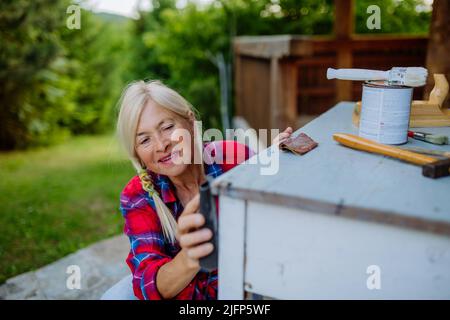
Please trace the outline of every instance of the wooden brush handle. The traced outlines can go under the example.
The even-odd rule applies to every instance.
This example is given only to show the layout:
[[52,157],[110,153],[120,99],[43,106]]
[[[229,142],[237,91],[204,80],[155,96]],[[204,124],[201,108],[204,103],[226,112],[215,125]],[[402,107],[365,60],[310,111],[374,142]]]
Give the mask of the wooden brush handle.
[[327,79],[353,80],[387,80],[389,76],[389,72],[382,71],[376,70],[350,68],[344,69],[339,69],[327,68]]
[[449,84],[444,74],[433,74],[435,83],[434,87],[430,93],[429,102],[434,104],[438,104],[441,109],[443,105],[443,103],[448,93],[449,89]]
[[432,150],[424,148],[418,147],[402,147],[402,149],[413,152],[423,154],[438,156],[450,158],[450,152],[443,151],[439,150]]
[[431,157],[404,150],[400,148],[386,145],[375,142],[355,135],[342,133],[333,134],[333,139],[346,146],[351,148],[368,152],[375,153],[395,158],[418,165],[423,165],[435,162],[438,159]]

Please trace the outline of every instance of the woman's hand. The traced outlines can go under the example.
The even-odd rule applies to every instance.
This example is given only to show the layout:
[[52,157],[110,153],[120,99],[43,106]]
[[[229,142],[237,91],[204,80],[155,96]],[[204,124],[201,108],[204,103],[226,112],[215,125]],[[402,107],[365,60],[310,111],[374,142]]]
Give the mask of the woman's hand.
[[186,206],[178,220],[178,231],[177,238],[184,254],[186,259],[187,266],[191,268],[200,268],[199,259],[208,255],[212,252],[214,248],[213,244],[209,242],[204,243],[212,238],[212,230],[205,228],[200,229],[205,223],[204,216],[200,213],[198,213],[200,201],[200,197],[198,193]]
[[289,127],[275,137],[272,142],[273,146],[274,144],[278,145],[284,141],[292,135],[293,131],[294,130],[290,127]]

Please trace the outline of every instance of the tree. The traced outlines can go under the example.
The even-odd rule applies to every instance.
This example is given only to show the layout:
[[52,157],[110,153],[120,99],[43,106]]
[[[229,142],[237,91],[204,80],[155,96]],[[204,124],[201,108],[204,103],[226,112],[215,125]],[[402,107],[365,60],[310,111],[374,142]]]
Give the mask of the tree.
[[131,55],[131,61],[134,62],[129,65],[130,70],[129,75],[129,79],[153,79],[157,78],[163,80],[170,78],[168,67],[160,61],[158,56],[155,51],[147,44],[151,41],[151,37],[159,33],[162,27],[162,13],[168,9],[176,9],[175,4],[175,0],[150,0],[152,9],[149,11],[140,11],[138,19],[132,22],[131,31],[130,47]]
[[70,115],[64,118],[61,124],[75,134],[88,133],[98,133],[109,129],[115,117],[114,108],[116,102],[120,95],[124,82],[122,76],[128,66],[129,54],[127,50],[127,21],[120,21],[110,22],[86,10],[82,10],[82,25],[80,30],[74,30],[64,29],[61,38],[64,45],[64,56],[70,62],[66,72],[64,84],[62,84],[67,102],[71,103]]
[[122,74],[126,66],[121,62],[126,60],[126,26],[115,23],[108,23],[93,13],[82,9],[81,29],[69,30],[66,26],[68,0],[55,1],[45,0],[30,1],[20,0],[18,1],[2,1],[0,5],[0,74],[0,149],[15,149],[44,144],[49,144],[62,139],[72,133],[95,133],[110,129],[115,116],[113,109],[123,86]]
[[[430,20],[430,11],[427,10],[423,0],[405,0],[401,1],[385,0],[380,0],[375,2],[371,0],[359,0],[355,2],[355,21],[356,33],[394,33],[425,34],[428,32]],[[381,29],[375,29],[371,30],[367,28],[366,21],[369,16],[366,9],[370,6],[375,4],[381,9]]]
[[0,2],[0,100],[1,104],[0,115],[0,149],[11,149],[24,147],[35,141],[38,136],[48,139],[60,130],[57,125],[59,116],[49,112],[62,93],[56,86],[57,74],[61,69],[64,62],[59,59],[61,52],[61,46],[58,36],[57,30],[65,20],[65,1],[38,0],[34,1],[16,0]]

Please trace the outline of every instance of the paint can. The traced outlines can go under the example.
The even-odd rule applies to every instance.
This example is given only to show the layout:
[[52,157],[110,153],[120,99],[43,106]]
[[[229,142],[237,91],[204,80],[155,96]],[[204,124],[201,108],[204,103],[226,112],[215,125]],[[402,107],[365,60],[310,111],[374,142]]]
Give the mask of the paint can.
[[359,136],[384,144],[402,144],[407,142],[407,135],[409,124],[413,88],[405,86],[391,85],[384,81],[368,81],[363,84],[360,121],[359,128]]

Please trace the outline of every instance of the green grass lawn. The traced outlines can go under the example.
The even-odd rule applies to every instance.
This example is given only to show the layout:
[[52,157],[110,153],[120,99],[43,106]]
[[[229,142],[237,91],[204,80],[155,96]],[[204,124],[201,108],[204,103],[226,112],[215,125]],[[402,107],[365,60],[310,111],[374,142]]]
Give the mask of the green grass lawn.
[[15,275],[38,268],[99,240],[122,232],[123,220],[119,208],[119,194],[126,183],[134,174],[131,164],[120,150],[113,135],[106,136],[86,136],[73,138],[63,144],[44,149],[0,154],[0,283]]

